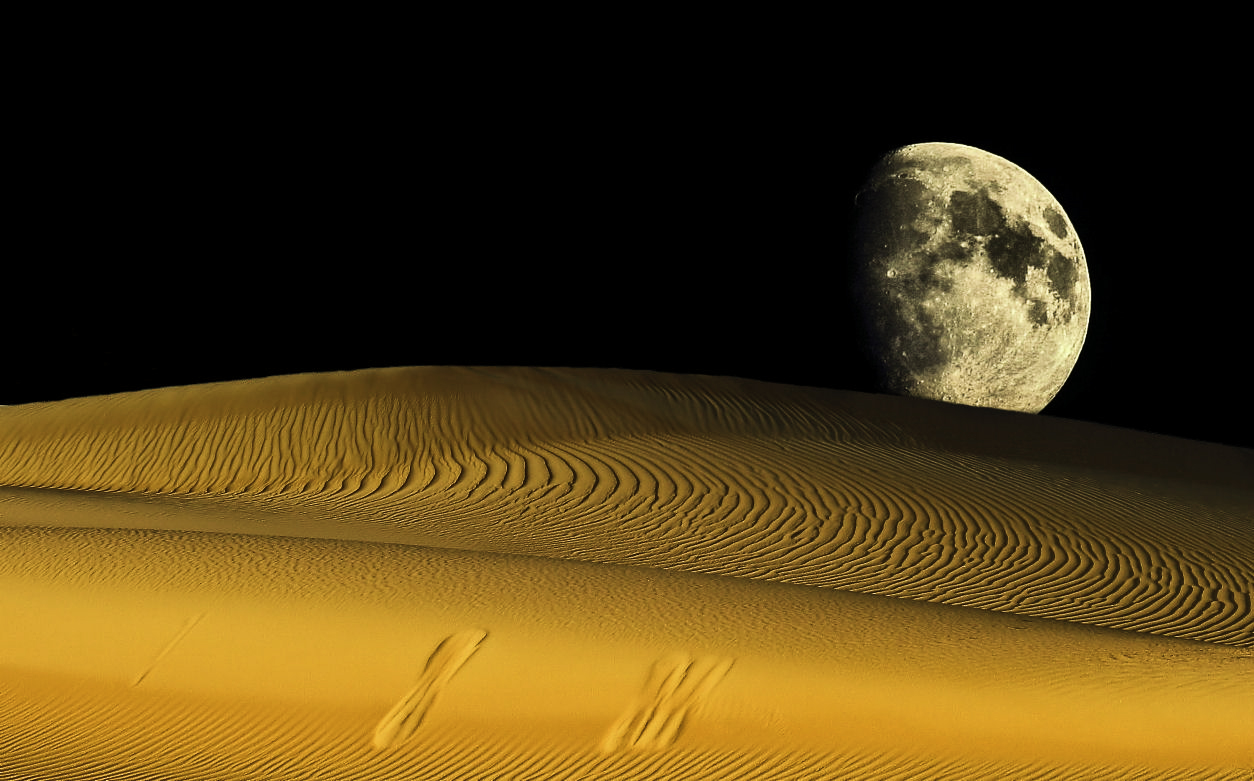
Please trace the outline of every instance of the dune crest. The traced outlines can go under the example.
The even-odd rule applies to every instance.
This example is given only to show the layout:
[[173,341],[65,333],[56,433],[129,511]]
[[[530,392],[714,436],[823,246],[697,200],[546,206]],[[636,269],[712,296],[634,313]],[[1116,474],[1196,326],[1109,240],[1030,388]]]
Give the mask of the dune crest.
[[[1254,491],[1239,479],[1254,462],[1247,450],[1187,443],[1212,479],[1211,485],[1180,484],[1134,468],[1178,449],[1179,441],[1131,434],[1134,469],[1033,462],[1025,440],[1049,458],[1087,443],[1050,441],[1048,420],[900,399],[721,378],[584,370],[420,368],[286,377],[151,391],[11,408],[0,413],[0,486],[9,487],[5,523],[30,523],[21,510],[71,524],[72,511],[56,512],[70,491],[97,494],[116,526],[278,534],[421,544],[607,563],[622,563],[827,587],[1054,618],[1247,647],[1254,644]],[[967,439],[967,453],[956,447],[951,418],[983,421],[984,435]],[[1111,439],[1103,427],[1066,424],[1072,436]],[[1011,455],[1000,455],[992,439],[999,430]]]
[[1050,777],[1238,778],[1254,761],[1244,724],[1254,722],[1254,452],[1097,426],[923,401],[720,378],[608,370],[420,367],[288,376],[0,408],[0,621],[24,630],[0,644],[0,712],[22,714],[0,724],[0,777],[106,778],[114,769],[157,778],[473,778],[486,767],[509,778],[749,778],[763,761],[776,764],[779,778]]

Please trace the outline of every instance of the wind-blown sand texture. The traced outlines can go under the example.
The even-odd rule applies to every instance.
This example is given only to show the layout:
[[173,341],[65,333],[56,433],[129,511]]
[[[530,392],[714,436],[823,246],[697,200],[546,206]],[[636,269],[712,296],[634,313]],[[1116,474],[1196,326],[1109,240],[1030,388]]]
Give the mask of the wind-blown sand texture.
[[1254,764],[1254,452],[1066,421],[923,401],[720,378],[606,370],[411,368],[299,375],[0,408],[0,779],[465,779],[1248,778]]

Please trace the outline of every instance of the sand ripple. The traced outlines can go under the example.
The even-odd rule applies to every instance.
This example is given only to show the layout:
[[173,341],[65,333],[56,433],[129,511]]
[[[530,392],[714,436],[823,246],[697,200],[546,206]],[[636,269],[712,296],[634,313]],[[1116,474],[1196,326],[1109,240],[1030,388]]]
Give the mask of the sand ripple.
[[481,778],[486,768],[501,778],[1246,778],[1254,756],[1243,725],[1253,719],[1254,452],[1016,413],[732,379],[604,370],[412,368],[282,377],[0,408],[0,622],[19,629],[0,644],[0,779]]
[[[432,368],[301,376],[135,393],[0,410],[0,485],[165,500],[165,512],[186,519],[189,504],[256,508],[258,528],[216,528],[213,518],[179,521],[194,529],[299,534],[302,524],[344,539],[403,542],[682,570],[888,595],[1241,646],[1254,645],[1254,495],[1238,476],[1254,474],[1249,451],[1144,436],[1129,444],[1134,458],[1107,444],[1106,461],[1065,459],[1086,443],[1051,435],[1051,423],[1068,437],[1111,438],[1101,427],[849,393],[773,386],[741,380],[613,371]],[[1162,464],[1192,459],[1181,471],[1207,474],[1206,482],[1176,482],[1145,453],[1147,440]],[[978,435],[964,440],[943,432],[974,418]]]

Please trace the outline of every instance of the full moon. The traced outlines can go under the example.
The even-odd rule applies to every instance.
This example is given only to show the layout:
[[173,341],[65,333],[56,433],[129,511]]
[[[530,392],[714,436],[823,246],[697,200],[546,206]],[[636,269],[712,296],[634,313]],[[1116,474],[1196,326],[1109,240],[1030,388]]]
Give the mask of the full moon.
[[1090,284],[1084,252],[1071,222],[1056,199],[1030,174],[1007,160],[977,148],[951,143],[926,143],[901,148],[880,159],[857,197],[858,226],[853,251],[858,293],[870,356],[880,371],[881,388],[887,392],[979,406],[1035,413],[1046,407],[1067,380],[1085,341],[1090,313]]

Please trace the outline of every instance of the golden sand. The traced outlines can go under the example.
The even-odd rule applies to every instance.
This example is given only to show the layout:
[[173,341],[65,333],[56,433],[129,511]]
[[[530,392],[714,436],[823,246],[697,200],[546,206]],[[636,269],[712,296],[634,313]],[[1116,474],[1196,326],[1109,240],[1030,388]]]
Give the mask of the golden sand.
[[603,370],[409,368],[281,377],[0,408],[0,779],[961,778],[1247,778],[1254,766],[1254,452],[1098,426],[915,400],[717,378]]

